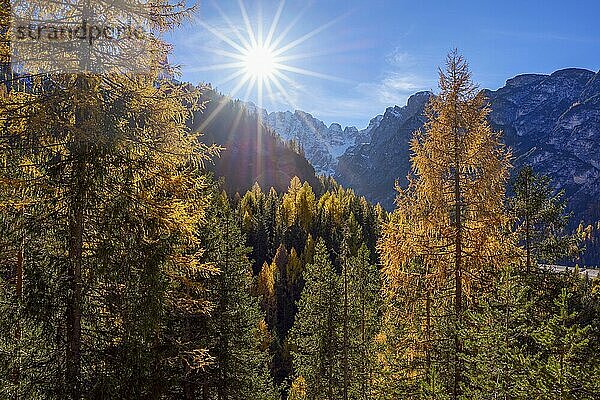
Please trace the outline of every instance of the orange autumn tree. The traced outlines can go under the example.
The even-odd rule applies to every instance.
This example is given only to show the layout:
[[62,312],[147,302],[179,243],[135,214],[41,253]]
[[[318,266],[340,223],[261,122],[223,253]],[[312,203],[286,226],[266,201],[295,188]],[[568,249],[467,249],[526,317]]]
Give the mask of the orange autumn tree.
[[[387,325],[394,325],[393,329],[384,329],[383,339],[394,349],[382,352],[385,371],[396,371],[393,375],[401,391],[421,393],[421,397],[450,398],[455,399],[460,396],[463,377],[461,369],[462,347],[459,331],[462,326],[462,315],[480,295],[491,288],[496,272],[508,262],[512,247],[505,233],[507,218],[504,208],[505,188],[508,177],[510,153],[501,143],[501,133],[493,131],[487,120],[490,110],[483,95],[473,83],[467,62],[455,51],[448,55],[445,67],[439,74],[440,93],[430,99],[425,112],[427,122],[423,130],[415,133],[411,143],[412,173],[409,177],[409,187],[405,190],[398,188],[397,207],[384,228],[378,246],[381,256],[388,306]],[[396,369],[390,367],[389,363],[395,363]]]

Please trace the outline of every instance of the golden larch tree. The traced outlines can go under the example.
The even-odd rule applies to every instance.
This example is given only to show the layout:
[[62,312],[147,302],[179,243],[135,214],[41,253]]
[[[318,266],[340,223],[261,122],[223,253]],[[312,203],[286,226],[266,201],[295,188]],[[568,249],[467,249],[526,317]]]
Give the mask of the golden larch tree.
[[[462,379],[461,368],[461,342],[459,336],[462,314],[492,283],[496,271],[508,261],[511,246],[505,232],[507,218],[504,207],[505,191],[508,176],[510,153],[501,142],[501,133],[493,131],[487,120],[490,109],[484,96],[472,82],[468,64],[455,50],[448,55],[444,71],[440,69],[439,80],[440,94],[431,97],[425,111],[427,122],[422,130],[415,133],[411,142],[412,158],[412,172],[409,176],[409,187],[405,190],[398,188],[397,208],[384,228],[378,245],[382,259],[384,279],[390,302],[401,309],[403,330],[411,339],[401,341],[405,346],[405,358],[410,366],[405,375],[409,381],[418,376],[434,376],[433,370],[440,372],[437,382],[429,382],[430,389],[446,391],[453,399],[459,398]],[[443,368],[436,368],[442,362],[446,364]]]

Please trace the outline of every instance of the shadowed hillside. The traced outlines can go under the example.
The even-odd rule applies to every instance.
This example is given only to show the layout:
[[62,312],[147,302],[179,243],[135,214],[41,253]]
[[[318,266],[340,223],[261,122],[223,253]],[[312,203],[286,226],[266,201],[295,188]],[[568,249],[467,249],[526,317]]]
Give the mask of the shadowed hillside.
[[216,144],[224,148],[219,158],[214,160],[214,164],[207,167],[218,177],[224,177],[227,190],[231,192],[246,192],[256,181],[264,188],[273,187],[280,192],[287,188],[292,177],[297,176],[303,181],[308,181],[314,188],[319,186],[314,169],[307,160],[279,137],[266,128],[259,122],[256,114],[248,112],[242,103],[219,94],[211,89],[206,89],[202,97],[206,109],[195,113],[192,125],[193,130],[204,132],[203,141],[209,144]]

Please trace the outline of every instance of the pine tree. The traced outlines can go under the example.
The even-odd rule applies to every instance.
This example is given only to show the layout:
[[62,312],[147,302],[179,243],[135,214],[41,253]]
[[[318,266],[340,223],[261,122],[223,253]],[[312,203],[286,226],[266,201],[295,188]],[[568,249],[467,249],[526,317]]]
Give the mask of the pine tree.
[[239,205],[243,219],[243,230],[246,234],[248,238],[248,243],[252,248],[252,258],[254,261],[254,270],[257,274],[260,266],[265,262],[270,262],[274,256],[280,241],[281,231],[281,226],[279,207],[279,197],[276,191],[272,187],[268,194],[263,193],[257,182],[251,190],[246,193],[242,199]]
[[532,387],[530,380],[534,359],[530,346],[533,323],[531,317],[533,313],[533,303],[530,299],[531,295],[526,279],[511,268],[507,268],[501,271],[496,287],[492,293],[488,293],[476,306],[466,312],[465,319],[466,323],[461,332],[465,347],[465,376],[468,382],[464,394],[465,398],[531,399]]
[[342,385],[342,367],[340,361],[342,350],[341,341],[341,306],[342,290],[340,278],[333,269],[327,249],[323,241],[318,240],[315,251],[314,262],[306,266],[305,273],[305,284],[298,307],[299,311],[290,335],[290,342],[293,346],[292,350],[294,369],[298,379],[303,378],[306,383],[307,399],[327,399],[332,400],[340,397]]
[[551,263],[566,257],[575,255],[578,251],[578,241],[575,235],[566,234],[565,229],[568,223],[569,217],[565,212],[567,205],[564,195],[564,191],[557,191],[553,186],[549,177],[537,175],[529,165],[519,171],[512,188],[515,195],[509,201],[511,212],[516,221],[516,231],[525,251],[525,270],[529,274],[538,262]]
[[[456,399],[460,397],[464,382],[462,356],[463,347],[458,332],[463,323],[463,313],[483,291],[487,290],[497,270],[506,263],[512,252],[503,232],[507,219],[504,209],[505,184],[508,176],[509,154],[500,142],[500,134],[493,131],[487,121],[489,109],[484,99],[472,82],[468,66],[463,58],[455,51],[448,56],[445,71],[440,72],[440,93],[431,99],[426,110],[427,123],[424,131],[416,133],[411,143],[414,177],[410,177],[410,187],[405,191],[401,190],[397,200],[397,209],[384,227],[379,246],[388,291],[399,290],[406,298],[403,315],[415,336],[412,343],[407,343],[406,358],[414,360],[415,369],[408,376],[431,376],[434,369],[440,373],[445,393]],[[433,340],[443,344],[433,349]]]
[[541,350],[535,383],[536,389],[532,394],[541,399],[558,399],[562,400],[591,399],[597,397],[598,384],[597,380],[600,375],[600,370],[597,364],[590,359],[589,355],[592,344],[589,339],[591,326],[580,325],[578,312],[572,310],[570,302],[572,295],[567,288],[563,288],[554,302],[554,312],[535,331],[532,335]]
[[[167,289],[173,282],[206,269],[197,262],[200,247],[194,231],[202,219],[206,198],[203,194],[205,183],[197,170],[214,151],[198,142],[197,135],[188,133],[185,123],[196,103],[198,92],[174,83],[171,68],[163,63],[168,50],[166,43],[152,39],[147,57],[138,61],[149,66],[147,75],[102,74],[21,75],[17,80],[27,83],[3,85],[0,101],[0,121],[3,131],[0,143],[2,165],[1,190],[3,220],[18,203],[27,204],[25,224],[8,224],[10,237],[23,239],[24,279],[21,305],[8,304],[10,311],[18,310],[23,329],[19,345],[21,357],[8,357],[7,363],[20,372],[16,395],[47,398],[118,397],[159,397],[162,393],[164,348],[169,340],[162,335],[165,313],[182,300]],[[184,4],[173,6],[151,1],[144,4],[140,16],[153,26],[168,31],[189,13]],[[116,6],[111,8],[111,18],[129,12]],[[42,17],[44,12],[37,3],[31,9]],[[65,10],[77,18],[80,9]],[[195,363],[203,365],[203,358],[196,358]],[[17,367],[24,359],[28,364]]]
[[348,317],[348,322],[347,326],[348,332],[347,346],[350,377],[348,390],[350,399],[363,400],[373,398],[372,382],[376,363],[374,342],[376,334],[380,331],[381,315],[381,306],[379,272],[375,265],[370,263],[370,254],[368,248],[363,244],[358,251],[357,255],[346,262],[344,275],[348,281],[344,288],[347,293]]
[[194,393],[189,393],[189,399],[196,398],[225,400],[232,399],[258,399],[271,400],[277,398],[269,373],[267,353],[260,350],[260,328],[263,317],[260,312],[257,298],[251,295],[251,288],[253,283],[251,263],[248,258],[249,250],[230,210],[226,200],[222,198],[214,208],[213,218],[201,233],[207,244],[203,261],[212,265],[219,270],[219,274],[209,281],[208,288],[214,309],[207,321],[206,330],[202,333],[208,342],[209,353],[212,358],[211,362],[204,370],[196,373]]

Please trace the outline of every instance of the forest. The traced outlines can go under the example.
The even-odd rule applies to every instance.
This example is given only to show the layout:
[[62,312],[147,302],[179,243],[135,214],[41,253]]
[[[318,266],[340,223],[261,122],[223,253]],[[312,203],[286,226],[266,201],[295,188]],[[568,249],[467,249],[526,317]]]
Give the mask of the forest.
[[[177,83],[177,69],[163,62],[170,46],[157,40],[147,62],[152,68],[147,74],[16,74],[9,66],[7,29],[2,30],[0,75],[0,399],[185,399],[222,400],[508,399],[600,399],[600,283],[586,275],[583,251],[599,248],[600,224],[572,226],[563,194],[555,189],[550,178],[528,168],[511,172],[511,153],[487,121],[489,106],[471,79],[468,63],[458,52],[451,52],[439,76],[439,92],[428,102],[426,128],[415,133],[411,143],[412,169],[408,187],[397,187],[396,209],[391,214],[324,176],[311,184],[293,176],[284,192],[248,181],[248,192],[227,191],[226,177],[213,176],[208,166],[229,150],[208,142],[193,119],[203,112],[202,90]],[[153,21],[167,31],[179,23],[174,8],[162,9],[156,1]],[[559,273],[548,265],[573,261],[574,268]],[[0,21],[7,25],[9,7],[2,7]]]

